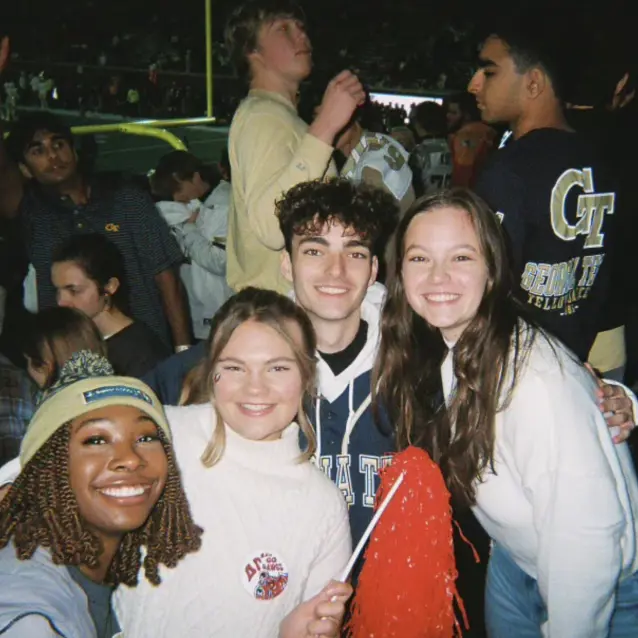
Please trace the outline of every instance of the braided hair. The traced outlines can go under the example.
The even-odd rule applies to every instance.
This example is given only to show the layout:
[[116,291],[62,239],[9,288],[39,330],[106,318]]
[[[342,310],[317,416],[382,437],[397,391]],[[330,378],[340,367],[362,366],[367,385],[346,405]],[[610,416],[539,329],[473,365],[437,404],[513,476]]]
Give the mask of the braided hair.
[[[66,424],[56,432],[23,469],[0,504],[0,550],[13,541],[18,559],[29,560],[39,546],[48,549],[55,564],[97,567],[102,550],[101,541],[90,531],[86,529],[69,482],[69,458],[70,424]],[[106,582],[113,584],[137,585],[139,571],[143,564],[147,579],[156,586],[160,583],[159,566],[175,567],[183,557],[200,549],[202,529],[193,522],[171,447],[162,431],[157,429],[168,459],[168,477],[165,489],[146,522],[141,528],[125,534],[108,572]],[[146,554],[142,562],[141,547],[146,547]]]
[[[101,541],[85,525],[69,480],[69,444],[71,437],[71,422],[59,428],[26,464],[0,504],[0,549],[5,548],[12,540],[18,559],[29,560],[39,547],[48,549],[54,564],[98,568],[100,556],[103,550]],[[167,457],[168,475],[164,490],[144,525],[136,530],[125,533],[107,574],[106,583],[137,586],[140,569],[143,565],[147,579],[156,586],[160,583],[159,566],[175,567],[183,557],[200,549],[202,530],[193,521],[170,443],[162,429],[158,427],[157,431]],[[47,396],[56,393],[62,386],[80,378],[87,369],[95,374],[113,371],[107,362],[91,353],[79,353],[65,365],[63,379],[49,389]],[[147,548],[142,561],[141,547]]]

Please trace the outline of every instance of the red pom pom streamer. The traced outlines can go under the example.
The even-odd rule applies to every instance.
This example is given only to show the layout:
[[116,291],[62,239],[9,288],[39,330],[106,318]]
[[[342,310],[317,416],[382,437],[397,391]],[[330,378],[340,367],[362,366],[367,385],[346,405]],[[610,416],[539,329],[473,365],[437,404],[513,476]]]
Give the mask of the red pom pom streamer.
[[461,629],[454,612],[455,600],[467,626],[465,610],[455,585],[457,574],[454,553],[450,496],[439,468],[423,450],[412,446],[393,456],[393,463],[381,471],[381,481],[376,500],[377,509],[402,473],[404,478],[395,496],[389,503],[372,534],[354,597],[351,618],[346,628],[347,635],[353,638],[452,638],[461,635]]

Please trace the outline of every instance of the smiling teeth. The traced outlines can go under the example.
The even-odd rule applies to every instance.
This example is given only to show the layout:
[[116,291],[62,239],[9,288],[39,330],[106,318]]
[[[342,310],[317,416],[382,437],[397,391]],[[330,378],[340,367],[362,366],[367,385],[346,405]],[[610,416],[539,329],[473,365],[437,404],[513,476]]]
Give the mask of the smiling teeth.
[[323,293],[328,294],[332,294],[336,295],[339,294],[343,294],[347,292],[347,289],[343,288],[329,287],[318,287],[318,290]]
[[114,487],[104,488],[100,490],[100,491],[109,496],[120,498],[124,498],[131,497],[140,496],[144,494],[146,490],[143,486],[127,486],[125,487]]
[[247,411],[258,412],[268,409],[271,406],[268,404],[242,404],[241,407]]
[[459,296],[458,294],[441,293],[437,294],[432,294],[426,295],[427,300],[436,302],[440,302],[451,301],[456,300]]

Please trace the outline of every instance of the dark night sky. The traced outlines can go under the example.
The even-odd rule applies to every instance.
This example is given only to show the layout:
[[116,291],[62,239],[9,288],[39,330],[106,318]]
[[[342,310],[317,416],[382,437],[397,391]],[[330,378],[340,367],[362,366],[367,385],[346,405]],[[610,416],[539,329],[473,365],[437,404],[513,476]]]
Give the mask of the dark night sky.
[[[320,22],[329,30],[333,20],[338,20],[339,8],[346,6],[354,19],[346,31],[339,23],[336,39],[363,38],[376,23],[386,21],[393,25],[397,40],[407,48],[424,35],[435,33],[449,22],[473,25],[486,23],[526,6],[523,12],[531,16],[540,12],[551,22],[565,27],[567,46],[586,48],[590,35],[582,36],[582,29],[574,29],[576,17],[590,22],[590,32],[605,32],[609,44],[624,40],[623,30],[632,28],[633,22],[627,15],[630,0],[540,0],[379,0],[375,4],[369,0],[299,0],[307,11],[311,26]],[[160,28],[169,33],[192,36],[198,40],[203,27],[204,0],[111,0],[105,3],[98,0],[63,0],[57,3],[46,0],[1,0],[0,5],[0,31],[12,35],[16,50],[24,38],[41,40],[43,44],[63,38],[62,24],[89,41],[109,40],[114,33],[147,29],[153,13],[157,15]],[[238,4],[237,0],[213,0],[213,27],[220,36],[225,18],[230,10]]]

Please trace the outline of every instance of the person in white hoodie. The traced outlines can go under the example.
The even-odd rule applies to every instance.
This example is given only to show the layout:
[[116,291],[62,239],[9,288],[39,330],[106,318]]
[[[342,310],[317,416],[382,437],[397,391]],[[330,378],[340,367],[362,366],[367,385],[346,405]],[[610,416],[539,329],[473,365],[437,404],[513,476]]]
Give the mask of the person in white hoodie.
[[207,339],[213,315],[232,293],[226,282],[226,251],[225,247],[231,191],[228,152],[224,148],[218,168],[221,176],[219,184],[211,190],[212,179],[206,166],[195,156],[185,151],[174,151],[162,157],[150,180],[152,193],[161,200],[156,203],[158,209],[170,227],[187,261],[179,269],[188,296],[195,339]]
[[[626,444],[614,445],[597,402],[595,380],[572,352],[550,334],[525,319],[524,311],[513,295],[504,234],[498,219],[483,201],[466,189],[454,189],[416,202],[399,225],[395,240],[396,276],[390,284],[382,324],[381,346],[375,373],[379,396],[393,408],[399,445],[417,444],[425,448],[440,466],[455,501],[470,507],[492,540],[486,590],[486,622],[489,638],[628,638],[636,636],[638,624],[638,558],[636,551],[638,484]],[[447,409],[427,411],[436,399],[442,381]]]

